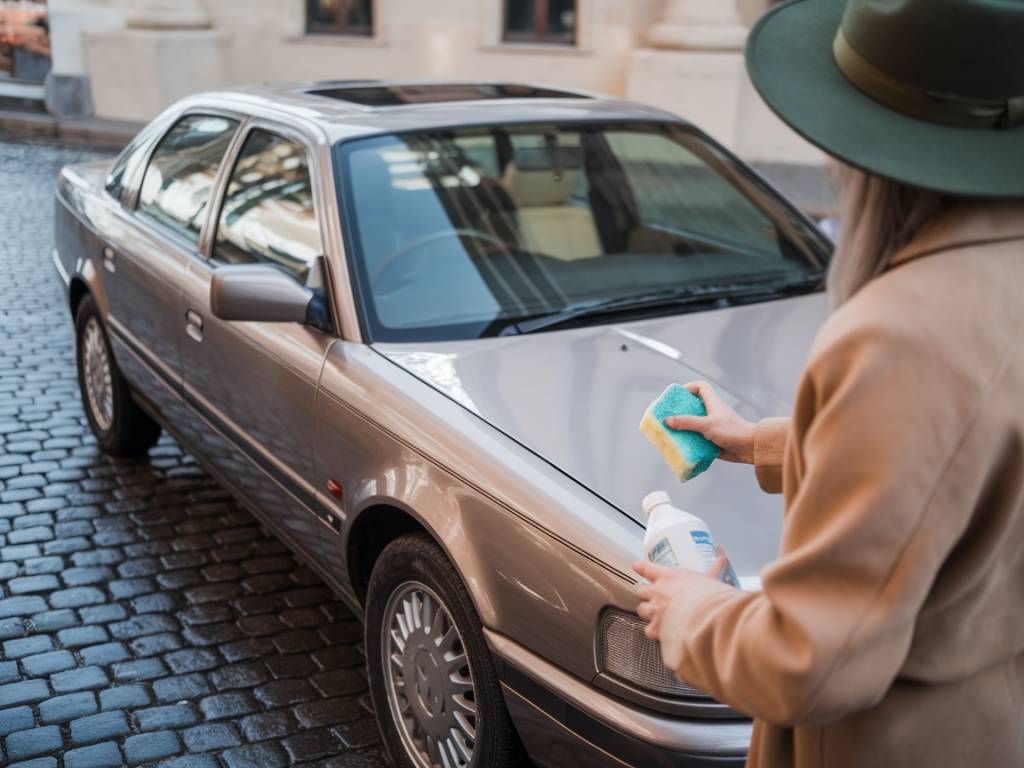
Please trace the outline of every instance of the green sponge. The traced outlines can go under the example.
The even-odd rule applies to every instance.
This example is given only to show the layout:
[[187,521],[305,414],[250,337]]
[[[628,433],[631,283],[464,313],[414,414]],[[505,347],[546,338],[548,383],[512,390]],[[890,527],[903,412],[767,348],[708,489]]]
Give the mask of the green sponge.
[[671,384],[647,409],[640,424],[640,430],[658,450],[682,483],[706,471],[713,461],[718,458],[721,452],[719,448],[697,432],[670,429],[665,423],[666,419],[675,416],[706,416],[706,409],[702,400],[679,384]]

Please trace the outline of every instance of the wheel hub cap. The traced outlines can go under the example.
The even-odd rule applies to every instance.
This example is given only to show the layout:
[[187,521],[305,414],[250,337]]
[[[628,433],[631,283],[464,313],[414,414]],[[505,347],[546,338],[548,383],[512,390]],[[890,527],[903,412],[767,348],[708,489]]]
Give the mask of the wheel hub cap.
[[382,647],[388,703],[407,753],[419,768],[463,768],[469,765],[474,755],[476,724],[476,694],[472,675],[461,637],[445,605],[433,591],[419,582],[408,582],[395,591],[386,605]]
[[91,317],[87,322],[83,335],[83,373],[89,410],[99,428],[104,431],[109,430],[113,420],[113,398],[112,375],[108,351],[99,322],[95,317]]

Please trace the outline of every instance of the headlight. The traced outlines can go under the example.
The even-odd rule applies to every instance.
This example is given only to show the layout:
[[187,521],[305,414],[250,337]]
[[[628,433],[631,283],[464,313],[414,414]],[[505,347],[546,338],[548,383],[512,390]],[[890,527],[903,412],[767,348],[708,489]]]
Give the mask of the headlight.
[[609,610],[602,618],[599,633],[599,652],[602,671],[651,692],[664,695],[694,699],[710,699],[707,694],[680,681],[663,663],[658,642],[648,639],[644,634],[645,622],[635,615]]

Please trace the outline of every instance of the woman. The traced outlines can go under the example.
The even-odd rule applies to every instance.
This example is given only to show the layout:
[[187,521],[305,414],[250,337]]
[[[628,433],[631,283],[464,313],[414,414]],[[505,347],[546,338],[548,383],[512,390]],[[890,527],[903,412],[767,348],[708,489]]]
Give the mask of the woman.
[[762,593],[740,592],[703,575],[639,563],[636,570],[652,584],[639,587],[639,615],[649,621],[648,636],[660,640],[664,660],[681,678],[756,719],[748,766],[1024,766],[1024,201],[1024,63],[1016,45],[1024,33],[1024,2],[967,0],[799,0],[771,11],[752,32],[747,54],[751,76],[766,100],[794,129],[856,170],[842,170],[844,234],[834,258],[829,287],[836,309],[817,337],[799,387],[792,418],[749,424],[730,410],[706,384],[690,385],[708,404],[707,418],[680,418],[669,426],[699,431],[724,448],[724,458],[753,464],[764,490],[785,493],[786,511],[780,557],[762,572]]

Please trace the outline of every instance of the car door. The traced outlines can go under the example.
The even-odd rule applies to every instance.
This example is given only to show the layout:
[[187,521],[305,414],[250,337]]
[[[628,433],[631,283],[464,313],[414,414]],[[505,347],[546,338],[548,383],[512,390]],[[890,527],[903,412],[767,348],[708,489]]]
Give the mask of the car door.
[[211,275],[221,265],[267,263],[313,291],[323,291],[321,267],[323,247],[310,152],[302,137],[281,128],[253,122],[238,142],[216,217],[212,219],[208,257],[191,259],[183,291],[183,356],[186,399],[202,427],[201,450],[221,476],[289,538],[307,553],[316,553],[334,530],[317,515],[313,453],[314,414],[318,380],[326,353],[335,335],[298,323],[220,321],[210,310]]
[[111,230],[116,233],[105,246],[103,256],[105,283],[109,285],[107,326],[115,346],[115,358],[137,393],[174,429],[186,415],[181,398],[182,369],[180,355],[180,292],[190,258],[194,257],[218,172],[241,121],[226,116],[206,114],[187,114],[173,123],[151,151],[137,194],[130,195],[127,225]]

